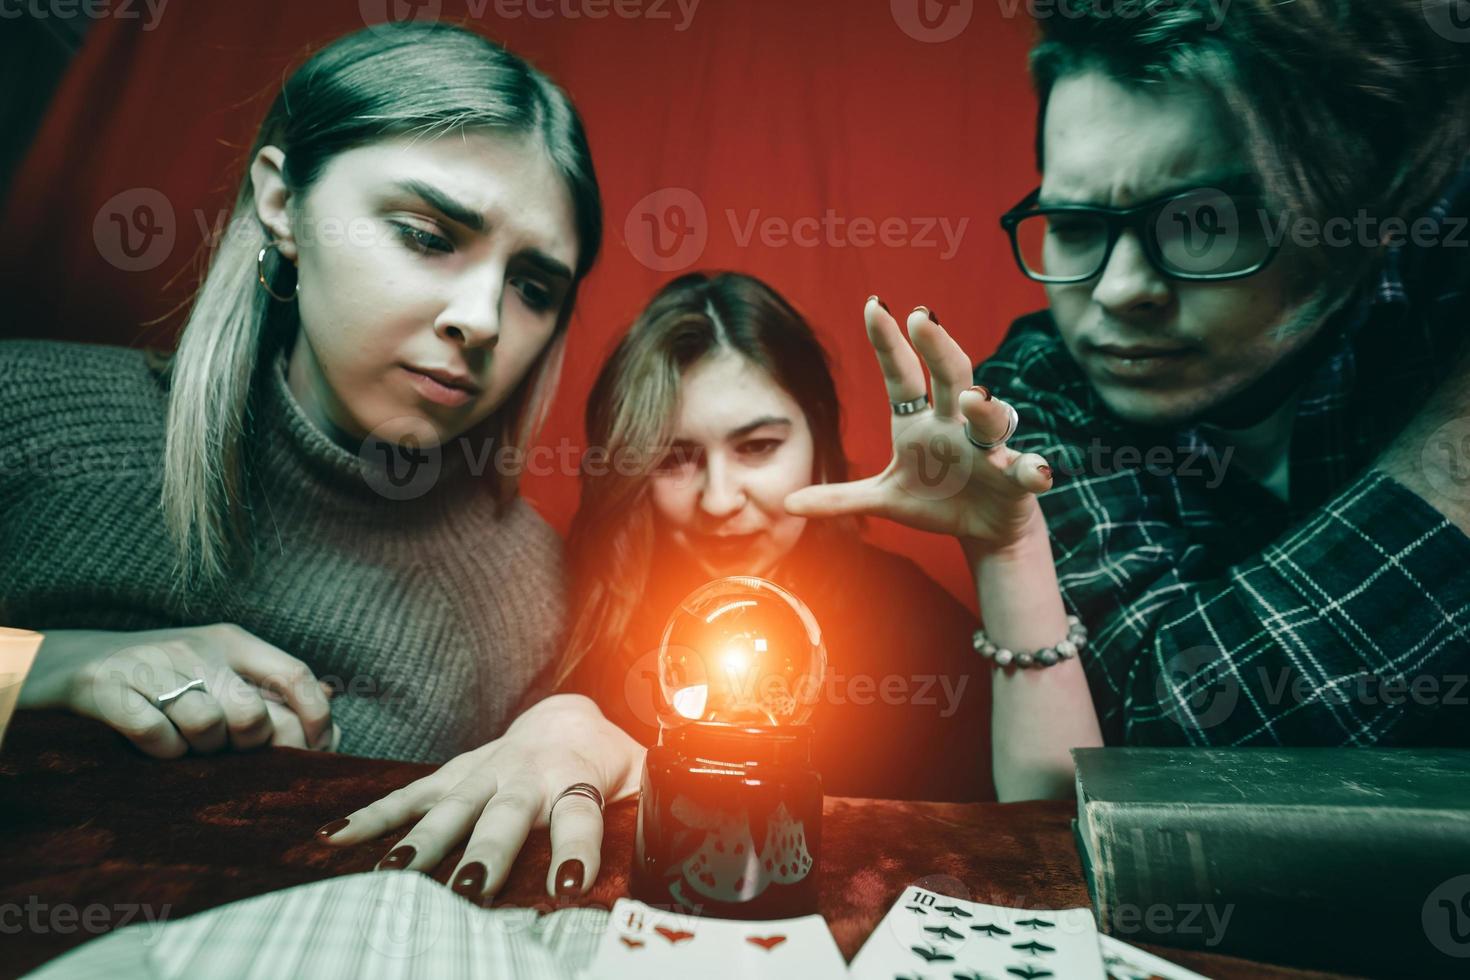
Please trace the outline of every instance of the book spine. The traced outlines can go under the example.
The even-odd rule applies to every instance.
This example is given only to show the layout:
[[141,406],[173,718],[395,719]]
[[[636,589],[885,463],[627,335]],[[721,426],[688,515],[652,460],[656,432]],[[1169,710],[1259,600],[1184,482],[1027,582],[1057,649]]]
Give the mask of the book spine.
[[1465,961],[1444,954],[1424,918],[1426,899],[1449,878],[1470,871],[1470,814],[1454,811],[1417,811],[1368,807],[1262,807],[1174,804],[1088,803],[1082,804],[1079,837],[1088,854],[1100,929],[1124,940],[1219,952],[1273,962],[1362,973],[1464,976]]

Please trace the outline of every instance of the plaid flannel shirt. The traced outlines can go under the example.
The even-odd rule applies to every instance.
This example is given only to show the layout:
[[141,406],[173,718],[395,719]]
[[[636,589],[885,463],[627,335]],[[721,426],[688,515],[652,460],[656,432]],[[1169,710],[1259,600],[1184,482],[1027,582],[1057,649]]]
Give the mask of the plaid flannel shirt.
[[1091,630],[1083,661],[1106,743],[1153,745],[1470,745],[1470,539],[1419,496],[1370,466],[1451,368],[1470,322],[1470,244],[1463,217],[1470,212],[1469,167],[1453,180],[1430,217],[1439,222],[1444,244],[1429,248],[1406,243],[1387,252],[1376,289],[1346,313],[1340,339],[1303,382],[1289,446],[1290,497],[1285,503],[1239,470],[1201,427],[1166,432],[1129,426],[1108,411],[1062,343],[1048,312],[1022,317],[973,376],[1015,406],[1022,420],[1011,447],[1045,455],[1058,471],[1056,487],[1041,497],[1064,602]]

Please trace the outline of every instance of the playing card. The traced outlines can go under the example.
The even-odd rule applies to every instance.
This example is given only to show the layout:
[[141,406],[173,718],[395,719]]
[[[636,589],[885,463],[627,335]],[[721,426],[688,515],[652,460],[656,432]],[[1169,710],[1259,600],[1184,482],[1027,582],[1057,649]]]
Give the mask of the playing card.
[[818,915],[779,920],[749,921],[718,919],[666,912],[630,899],[618,899],[612,910],[607,927],[587,975],[598,980],[645,980],[649,977],[695,975],[704,980],[754,980],[758,978],[791,978],[795,980],[823,980],[845,976],[845,965],[824,920]]
[[1208,978],[1109,936],[1099,934],[1099,946],[1108,980],[1208,980]]
[[909,885],[866,942],[850,966],[851,978],[914,978],[931,977],[958,980],[1105,980],[1095,924],[1090,909],[1038,910],[1000,907],[955,899]]

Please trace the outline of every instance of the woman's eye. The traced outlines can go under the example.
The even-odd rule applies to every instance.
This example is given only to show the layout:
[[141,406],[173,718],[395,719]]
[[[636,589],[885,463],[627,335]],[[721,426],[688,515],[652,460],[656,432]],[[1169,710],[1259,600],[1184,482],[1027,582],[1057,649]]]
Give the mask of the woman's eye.
[[413,225],[401,222],[393,222],[394,227],[398,230],[399,236],[409,248],[421,254],[438,253],[447,253],[453,251],[453,245],[442,237]]
[[698,464],[702,459],[702,454],[699,450],[681,447],[675,447],[667,452],[658,462],[655,467],[655,471],[661,473],[669,473],[681,471],[686,467]]
[[751,440],[741,444],[740,450],[743,455],[757,457],[767,456],[774,452],[781,444],[781,440],[771,439],[760,439],[758,440]]
[[529,308],[541,312],[552,309],[555,304],[552,293],[538,282],[521,278],[513,278],[511,282]]

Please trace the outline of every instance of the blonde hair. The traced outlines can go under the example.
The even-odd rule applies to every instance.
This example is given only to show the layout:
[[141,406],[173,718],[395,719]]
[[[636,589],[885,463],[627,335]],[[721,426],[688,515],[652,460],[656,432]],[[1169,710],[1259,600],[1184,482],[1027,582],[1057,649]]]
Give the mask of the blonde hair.
[[[551,341],[488,425],[498,444],[525,449],[545,419],[559,375],[576,288],[594,262],[601,241],[601,200],[583,126],[567,95],[540,72],[493,42],[460,27],[442,23],[403,22],[376,26],[344,36],[315,54],[288,78],[265,119],[247,160],[269,144],[285,151],[283,175],[293,200],[300,200],[335,155],[398,134],[433,137],[474,128],[536,139],[564,180],[572,197],[580,246],[574,280]],[[181,588],[217,585],[249,550],[250,530],[243,501],[249,461],[250,402],[270,350],[279,350],[299,326],[294,304],[275,301],[258,280],[257,256],[271,242],[256,213],[254,189],[247,169],[224,234],[213,255],[168,368],[169,390],[161,508],[175,548]],[[490,469],[494,495],[502,505],[516,497],[519,473]],[[281,283],[284,262],[273,248],[260,269],[276,294],[287,295],[292,286]]]

